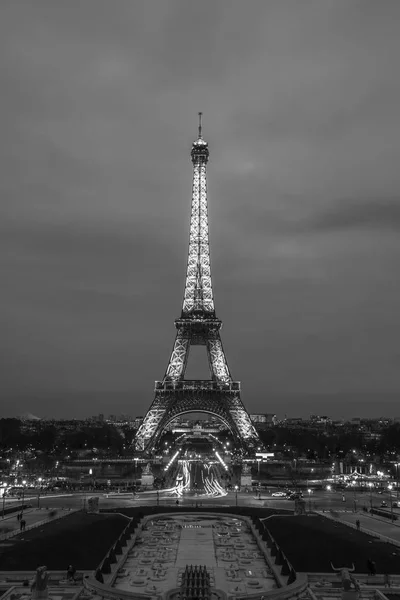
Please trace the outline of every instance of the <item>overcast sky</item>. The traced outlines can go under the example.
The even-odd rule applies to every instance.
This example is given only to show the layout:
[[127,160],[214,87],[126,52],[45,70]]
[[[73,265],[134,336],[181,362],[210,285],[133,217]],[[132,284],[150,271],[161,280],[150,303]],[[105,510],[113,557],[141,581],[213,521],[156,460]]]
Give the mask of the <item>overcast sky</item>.
[[[203,111],[203,132],[210,149],[208,180],[212,271],[217,316],[224,321],[223,342],[233,377],[242,382],[242,398],[249,412],[273,412],[295,416],[316,412],[338,416],[400,414],[400,117],[399,38],[400,4],[399,0],[156,0],[2,0],[0,8],[0,378],[2,413],[5,417],[29,411],[40,416],[84,416],[100,413],[144,414],[153,400],[154,381],[164,376],[175,335],[174,320],[181,311],[188,241],[192,174],[189,149],[196,136],[197,111]],[[187,376],[203,376],[203,366],[192,360]]]

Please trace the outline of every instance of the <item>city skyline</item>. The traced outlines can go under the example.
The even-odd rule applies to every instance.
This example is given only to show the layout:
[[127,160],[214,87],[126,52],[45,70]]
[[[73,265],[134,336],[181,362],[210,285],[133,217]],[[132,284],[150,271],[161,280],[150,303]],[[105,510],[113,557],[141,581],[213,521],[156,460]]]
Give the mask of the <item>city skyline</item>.
[[[131,2],[74,1],[57,5],[47,0],[38,0],[33,7],[28,1],[5,2],[0,10],[1,76],[0,122],[2,127],[0,192],[2,289],[0,314],[1,404],[3,417],[25,413],[87,416],[98,412],[144,415],[154,398],[154,381],[163,378],[175,332],[173,322],[181,311],[189,232],[191,189],[190,147],[197,133],[197,111],[203,111],[203,132],[211,150],[208,170],[211,264],[217,316],[223,321],[222,337],[233,378],[242,382],[242,400],[249,413],[270,412],[303,416],[313,413],[353,416],[396,416],[400,395],[398,329],[400,237],[399,106],[400,94],[396,60],[400,47],[397,32],[400,4],[387,0],[384,11],[373,2],[254,2],[251,10],[241,2],[190,4],[178,1],[151,2],[133,7]],[[202,377],[207,364],[188,365],[188,377]]]
[[[335,397],[327,395],[322,398],[318,396],[291,397],[273,397],[265,410],[255,411],[248,409],[249,414],[275,414],[279,421],[289,418],[300,418],[307,420],[311,415],[326,416],[332,420],[371,419],[400,419],[400,411],[395,397],[374,402],[371,397],[369,402],[363,402],[363,397],[348,399],[349,411],[341,411],[336,408]],[[36,412],[29,410],[29,400],[25,405],[25,410],[19,412],[11,411],[0,415],[3,418],[23,418],[56,419],[85,419],[95,417],[102,413],[106,420],[111,415],[117,416],[124,415],[133,419],[143,417],[148,407],[144,407],[143,413],[136,413],[131,410],[131,393],[109,394],[104,392],[80,394],[78,400],[73,397],[73,402],[79,403],[79,409],[75,409],[73,415],[67,407],[72,398],[61,394],[34,398],[35,405],[44,409]],[[187,418],[192,420],[199,417],[197,413],[189,413]],[[56,414],[52,413],[48,406],[52,406],[56,402]],[[268,409],[276,406],[277,410]],[[94,407],[94,412],[88,407]],[[207,419],[207,414],[202,416]]]

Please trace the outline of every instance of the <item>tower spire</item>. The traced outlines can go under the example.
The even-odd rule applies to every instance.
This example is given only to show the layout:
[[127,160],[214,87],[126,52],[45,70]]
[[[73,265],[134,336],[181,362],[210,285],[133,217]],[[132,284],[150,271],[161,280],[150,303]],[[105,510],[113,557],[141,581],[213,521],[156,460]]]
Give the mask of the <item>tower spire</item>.
[[182,316],[200,310],[209,315],[215,315],[211,277],[208,216],[207,184],[206,167],[209,156],[208,143],[202,138],[202,113],[199,111],[198,139],[192,143],[191,156],[193,167],[192,199],[187,272]]

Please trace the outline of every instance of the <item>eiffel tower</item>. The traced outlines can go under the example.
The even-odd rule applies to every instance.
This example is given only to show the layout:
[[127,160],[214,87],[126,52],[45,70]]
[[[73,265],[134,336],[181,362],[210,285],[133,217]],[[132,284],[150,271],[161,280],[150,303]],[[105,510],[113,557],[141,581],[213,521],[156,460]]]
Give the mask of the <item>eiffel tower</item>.
[[[233,436],[236,447],[241,447],[247,454],[262,444],[240,397],[240,382],[233,381],[224,352],[220,335],[222,323],[216,316],[215,312],[211,278],[210,261],[206,167],[209,156],[208,144],[202,137],[201,112],[199,114],[198,139],[192,143],[191,158],[193,165],[193,179],[189,247],[185,290],[181,315],[175,322],[177,333],[170,359],[163,380],[155,382],[155,397],[137,433],[135,442],[136,450],[152,455],[158,439],[168,423],[181,414],[191,412],[205,412],[218,417],[227,427]],[[202,345],[206,347],[211,378],[207,380],[184,380],[190,345]]]

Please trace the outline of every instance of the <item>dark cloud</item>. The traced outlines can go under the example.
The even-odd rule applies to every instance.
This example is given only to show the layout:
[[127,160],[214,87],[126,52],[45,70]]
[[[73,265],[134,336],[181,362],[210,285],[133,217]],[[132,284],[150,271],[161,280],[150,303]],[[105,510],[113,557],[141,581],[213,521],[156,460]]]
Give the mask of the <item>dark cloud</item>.
[[327,210],[320,215],[316,214],[314,218],[308,223],[305,226],[306,231],[331,232],[342,230],[362,229],[395,232],[400,229],[400,198],[392,198],[394,199],[370,200],[365,201],[362,199],[355,200],[351,199],[344,199],[336,203],[331,203]]
[[26,411],[43,413],[144,412],[152,400],[153,381],[163,376],[175,335],[173,322],[181,307],[188,236],[191,184],[190,144],[195,135],[197,110],[204,111],[204,134],[210,146],[209,181],[211,252],[217,313],[224,320],[223,341],[234,376],[242,380],[245,401],[251,411],[264,410],[306,412],[308,394],[319,394],[322,412],[333,412],[330,393],[334,393],[336,412],[344,412],[351,402],[400,393],[398,337],[399,192],[400,84],[397,74],[399,2],[360,1],[253,1],[250,9],[243,1],[190,3],[179,0],[54,2],[50,0],[6,2],[0,8],[0,131],[0,262],[2,289],[0,300],[2,403],[7,414]]

